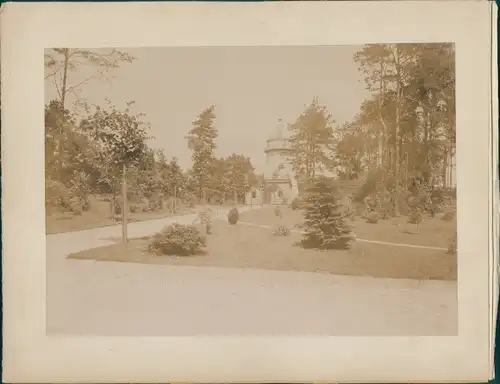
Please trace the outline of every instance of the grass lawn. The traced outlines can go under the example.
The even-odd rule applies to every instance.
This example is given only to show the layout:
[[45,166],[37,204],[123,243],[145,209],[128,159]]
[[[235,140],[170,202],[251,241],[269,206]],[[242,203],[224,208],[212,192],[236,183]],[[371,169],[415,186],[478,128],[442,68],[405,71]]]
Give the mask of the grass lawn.
[[[450,221],[445,221],[441,220],[441,213],[434,218],[426,217],[421,224],[417,225],[409,224],[406,216],[402,216],[385,220],[381,220],[376,224],[367,223],[363,218],[357,216],[353,223],[354,229],[357,238],[369,240],[427,246],[447,248],[449,244],[449,240],[455,232],[456,228],[456,220]],[[294,211],[289,208],[282,208],[283,219],[279,219],[275,214],[272,208],[263,209],[244,212],[240,216],[240,221],[257,224],[274,226],[280,222],[293,229],[300,230],[300,224],[304,222],[303,211],[298,210]]]
[[[114,222],[112,219],[110,209],[110,202],[97,197],[92,197],[90,210],[82,213],[81,215],[76,215],[72,213],[55,213],[46,215],[46,234],[62,233],[89,229],[117,224],[121,223],[121,215],[116,215]],[[167,209],[162,212],[143,212],[129,213],[129,221],[133,222],[158,219],[166,217],[170,217],[174,215]],[[188,214],[194,212],[196,208],[189,208],[185,206],[179,206],[175,214],[178,215]]]
[[[90,212],[85,212],[81,215],[76,215],[71,213],[57,214],[46,216],[46,234],[51,234],[85,230],[100,227],[118,224],[122,222],[118,215],[115,221],[113,221],[109,214],[102,214],[98,212],[88,211]],[[173,216],[172,212],[167,211],[163,212],[149,212],[129,213],[129,222],[151,220]],[[179,210],[176,215],[188,214],[195,210]]]
[[[333,250],[329,251],[306,250],[294,244],[300,239],[300,234],[292,233],[286,237],[277,237],[273,235],[272,230],[240,224],[232,226],[222,221],[215,221],[213,230],[213,234],[208,236],[204,254],[185,257],[151,255],[146,250],[149,238],[133,239],[127,244],[118,244],[84,251],[69,255],[68,258],[88,260],[193,266],[209,266],[239,268],[254,268],[276,270],[286,270],[386,278],[398,278],[456,280],[457,264],[456,256],[447,254],[441,250],[423,249],[358,242],[348,251]],[[357,238],[366,238],[370,236],[375,240],[402,242],[413,244],[423,243],[426,237],[429,241],[424,245],[445,246],[438,236],[429,237],[428,234],[445,225],[438,219],[420,226],[418,234],[405,234],[401,228],[388,222],[375,225],[365,224],[359,218],[356,223]],[[278,221],[271,208],[242,213],[241,221],[251,221],[272,226]],[[291,223],[300,220],[300,213],[284,210],[284,221]],[[381,240],[379,232],[385,236]],[[454,225],[447,222],[448,227]]]

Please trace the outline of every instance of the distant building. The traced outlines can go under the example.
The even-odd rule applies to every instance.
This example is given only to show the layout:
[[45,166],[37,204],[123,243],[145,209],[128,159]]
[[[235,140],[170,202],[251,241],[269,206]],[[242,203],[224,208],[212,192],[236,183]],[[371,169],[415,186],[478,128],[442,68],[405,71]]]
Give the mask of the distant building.
[[267,186],[267,193],[264,199],[271,204],[286,204],[291,202],[294,198],[298,196],[298,187],[296,178],[292,168],[291,157],[294,154],[288,138],[286,124],[280,119],[273,132],[266,142],[266,146],[264,151],[266,155],[266,166],[264,174],[264,179]]
[[262,186],[253,189],[247,193],[247,204],[285,204],[290,203],[294,198],[298,196],[298,189],[297,182],[290,159],[293,152],[287,137],[287,131],[285,123],[279,118],[278,123],[267,140],[264,150],[266,157],[266,162],[264,176],[265,188]]

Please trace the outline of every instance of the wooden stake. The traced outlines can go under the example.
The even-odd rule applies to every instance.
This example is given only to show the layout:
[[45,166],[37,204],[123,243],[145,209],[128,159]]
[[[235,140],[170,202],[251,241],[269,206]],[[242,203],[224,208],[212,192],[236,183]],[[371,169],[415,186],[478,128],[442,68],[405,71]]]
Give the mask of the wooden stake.
[[122,218],[122,242],[125,243],[128,241],[127,225],[128,221],[128,215],[127,192],[126,169],[126,164],[123,164],[122,177],[122,191],[123,195]]

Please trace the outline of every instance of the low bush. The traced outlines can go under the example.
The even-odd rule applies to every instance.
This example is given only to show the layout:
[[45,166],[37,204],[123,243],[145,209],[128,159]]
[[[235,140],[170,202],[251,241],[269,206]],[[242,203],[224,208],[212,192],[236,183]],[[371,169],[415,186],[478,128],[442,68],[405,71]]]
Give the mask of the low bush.
[[449,210],[445,212],[441,218],[442,220],[447,221],[451,221],[455,218],[456,214],[455,210]]
[[379,215],[378,212],[374,211],[371,212],[370,211],[366,217],[366,222],[371,224],[375,224],[378,223],[379,219]]
[[166,227],[160,232],[154,235],[151,242],[148,246],[148,251],[158,255],[170,255],[187,256],[197,254],[206,244],[206,238],[202,235],[200,233],[197,227],[193,225],[181,225],[175,223]]
[[273,234],[276,236],[288,236],[290,233],[291,232],[289,228],[283,225],[279,224],[275,227]]
[[68,204],[68,210],[76,215],[82,215],[85,205],[85,201],[79,197],[77,196],[73,196],[69,199]]
[[279,206],[276,206],[274,210],[275,215],[280,218],[282,218],[283,217],[281,209]]
[[371,212],[378,211],[380,208],[380,202],[378,196],[376,194],[365,197],[363,201],[364,207],[364,216],[367,217]]
[[291,203],[291,207],[293,211],[294,210],[300,209],[300,202],[299,198],[294,198]]
[[239,219],[239,213],[236,207],[234,207],[229,211],[228,216],[228,222],[232,225],[236,225]]
[[87,195],[82,194],[82,195],[77,194],[74,188],[68,188],[63,182],[47,179],[45,187],[45,205],[48,213],[59,212],[63,213],[65,212],[69,212],[80,215],[91,207]]
[[450,239],[450,243],[448,247],[447,253],[450,254],[457,254],[457,234],[455,233],[453,237]]

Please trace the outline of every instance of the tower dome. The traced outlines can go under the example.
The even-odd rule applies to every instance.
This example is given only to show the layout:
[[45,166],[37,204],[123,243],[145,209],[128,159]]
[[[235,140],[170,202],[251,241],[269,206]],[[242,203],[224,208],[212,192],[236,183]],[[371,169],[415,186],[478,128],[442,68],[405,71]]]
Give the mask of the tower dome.
[[268,137],[268,140],[275,140],[286,139],[287,137],[287,128],[286,124],[282,119],[278,119],[277,123],[274,128],[270,133]]

